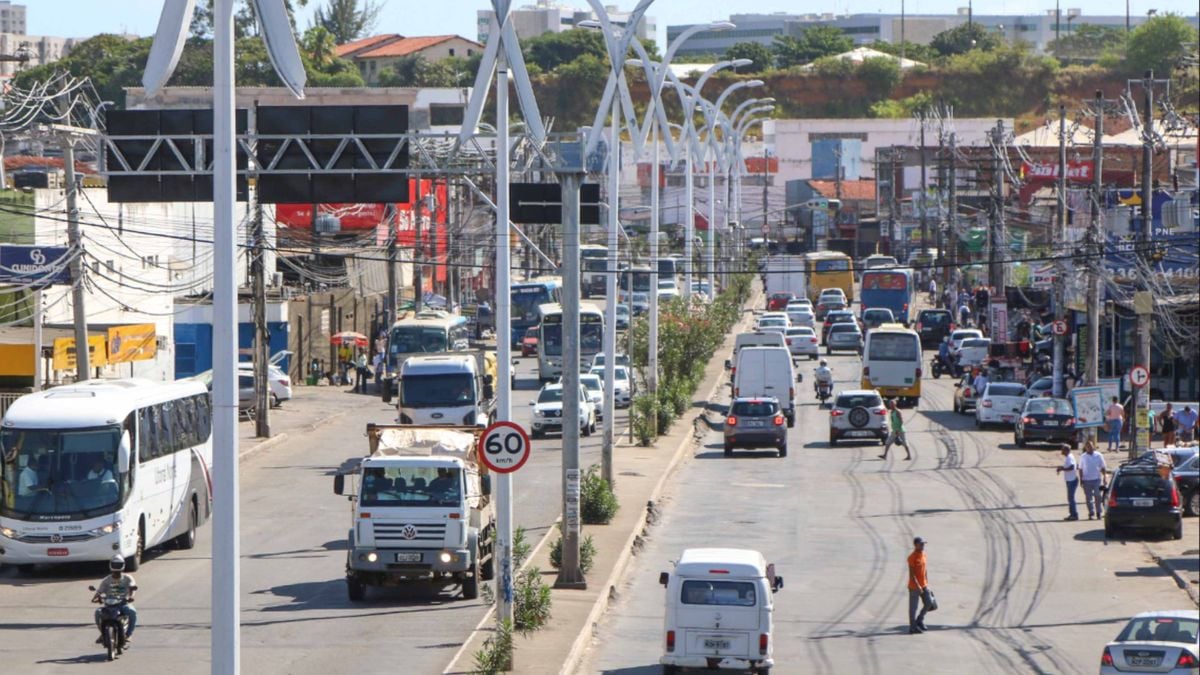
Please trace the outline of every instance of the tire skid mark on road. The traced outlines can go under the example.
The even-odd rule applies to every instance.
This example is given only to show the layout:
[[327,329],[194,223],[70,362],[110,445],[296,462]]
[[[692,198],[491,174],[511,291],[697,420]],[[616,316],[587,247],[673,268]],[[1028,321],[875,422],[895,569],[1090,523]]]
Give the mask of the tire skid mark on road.
[[[856,634],[841,627],[843,622],[869,599],[874,596],[882,580],[885,567],[886,545],[882,536],[865,515],[866,493],[861,481],[854,471],[861,465],[864,451],[860,448],[855,451],[848,464],[843,468],[842,473],[850,488],[851,498],[849,517],[857,524],[867,537],[871,546],[871,563],[866,578],[845,604],[827,621],[818,626],[807,642],[813,654],[817,672],[834,675],[837,671],[825,650],[824,639],[851,636]],[[866,641],[866,652],[859,651],[857,655],[861,667],[858,673],[881,673],[879,659],[873,639]]]
[[[1028,513],[1022,511],[1020,516],[1030,528],[1018,528],[1008,521],[1007,511],[1020,510],[1019,500],[1011,485],[982,465],[992,450],[976,435],[965,433],[970,448],[962,448],[949,430],[937,429],[933,433],[946,452],[944,459],[939,455],[938,469],[944,480],[958,491],[962,499],[976,511],[985,540],[986,552],[983,581],[978,602],[969,624],[968,635],[977,640],[999,664],[1006,668],[1018,666],[1012,655],[1018,656],[1026,668],[1039,673],[1050,672],[1057,673],[1077,671],[1077,667],[1059,660],[1048,640],[1040,636],[1035,642],[1030,634],[1020,629],[1039,605],[1053,579],[1046,566],[1047,544],[1039,526]],[[1022,592],[1017,582],[1025,577],[1026,566],[1036,576],[1032,591]],[[964,466],[964,450],[973,450],[974,461]],[[1048,669],[1038,660],[1039,655],[1051,663]]]

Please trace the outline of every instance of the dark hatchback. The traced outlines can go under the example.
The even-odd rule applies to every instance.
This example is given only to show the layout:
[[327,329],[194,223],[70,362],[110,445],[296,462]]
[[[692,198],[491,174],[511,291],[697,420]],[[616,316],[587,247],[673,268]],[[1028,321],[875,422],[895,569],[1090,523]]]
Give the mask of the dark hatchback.
[[1078,444],[1073,407],[1069,400],[1044,397],[1030,399],[1026,402],[1021,415],[1018,419],[1014,429],[1014,443],[1019,447],[1025,447],[1031,442],[1068,443],[1074,449]]
[[923,348],[936,348],[949,333],[953,318],[950,310],[940,309],[925,309],[918,314],[915,328],[920,338],[920,342]]
[[1190,459],[1173,469],[1173,476],[1183,504],[1185,514],[1194,517],[1200,515],[1200,455],[1193,455]]
[[838,309],[827,313],[824,318],[822,326],[822,341],[827,345],[828,336],[832,325],[836,323],[853,323],[857,324],[857,319],[852,311],[843,309]]
[[735,398],[732,403],[724,428],[724,452],[727,456],[732,454],[734,448],[776,448],[780,457],[787,456],[787,429],[786,420],[776,398]]
[[1157,466],[1132,461],[1119,467],[1110,481],[1107,506],[1104,516],[1105,538],[1114,538],[1118,530],[1123,528],[1164,532],[1169,533],[1176,541],[1183,538],[1183,526],[1180,494],[1174,481],[1161,475]]

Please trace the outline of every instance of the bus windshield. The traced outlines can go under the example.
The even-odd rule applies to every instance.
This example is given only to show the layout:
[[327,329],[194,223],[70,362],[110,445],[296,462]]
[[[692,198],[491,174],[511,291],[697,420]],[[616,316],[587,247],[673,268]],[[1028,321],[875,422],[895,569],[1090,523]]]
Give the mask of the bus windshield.
[[448,351],[446,329],[434,326],[401,325],[393,328],[389,344],[392,355],[419,353],[438,353]]
[[40,516],[77,516],[90,517],[115,511],[122,501],[124,477],[118,474],[116,462],[122,429],[116,425],[109,427],[64,430],[56,429],[7,429],[0,432],[0,448],[3,458],[0,486],[0,511],[11,518],[36,518]]
[[511,293],[511,319],[514,325],[521,325],[528,326],[537,324],[539,320],[539,314],[538,309],[541,304],[550,303],[555,301],[548,289],[543,286],[530,286],[526,287],[513,287]]
[[850,268],[850,262],[845,259],[835,259],[831,260],[818,260],[815,264],[815,272],[837,272],[848,271]]

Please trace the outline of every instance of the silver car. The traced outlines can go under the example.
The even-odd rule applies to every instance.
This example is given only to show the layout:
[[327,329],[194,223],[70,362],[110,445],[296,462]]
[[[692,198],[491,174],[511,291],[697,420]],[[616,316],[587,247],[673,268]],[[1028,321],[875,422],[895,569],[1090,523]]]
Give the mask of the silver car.
[[856,322],[836,323],[831,325],[826,341],[826,353],[829,354],[836,350],[861,352],[863,348],[863,336]]
[[786,345],[794,359],[803,356],[808,356],[811,361],[817,359],[819,350],[818,338],[812,327],[795,326],[787,329],[785,336]]
[[1200,632],[1200,610],[1183,610],[1143,612],[1134,616],[1115,639],[1104,647],[1101,658],[1100,675],[1117,675],[1123,673],[1159,673],[1173,675],[1194,675],[1200,662],[1200,654],[1197,645],[1197,637]]

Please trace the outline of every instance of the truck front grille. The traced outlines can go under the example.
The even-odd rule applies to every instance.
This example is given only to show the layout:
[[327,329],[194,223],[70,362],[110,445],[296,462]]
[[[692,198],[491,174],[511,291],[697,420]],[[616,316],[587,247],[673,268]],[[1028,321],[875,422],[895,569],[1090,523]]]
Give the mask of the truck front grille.
[[375,539],[378,546],[387,548],[408,547],[427,547],[432,543],[440,545],[444,540],[446,527],[445,523],[424,523],[380,522],[373,523]]

